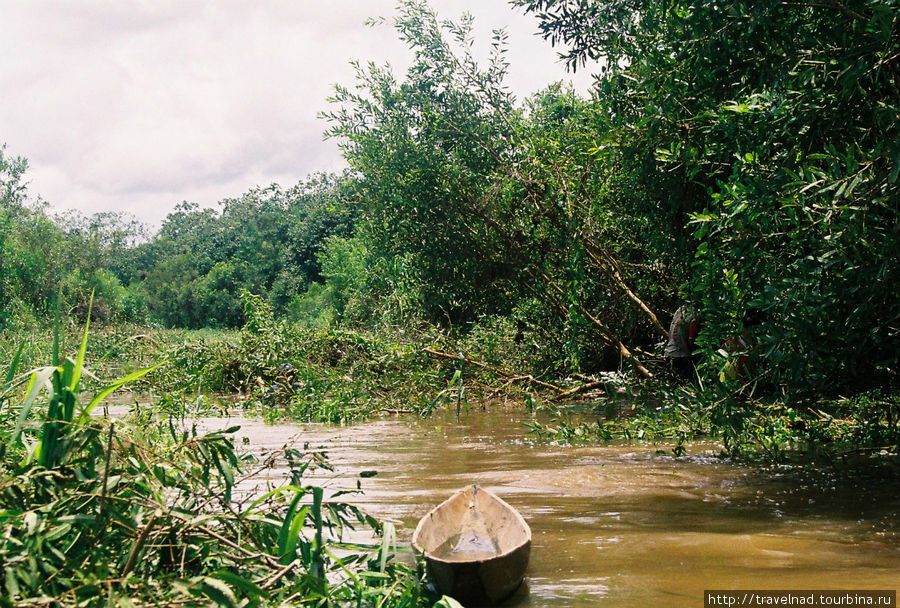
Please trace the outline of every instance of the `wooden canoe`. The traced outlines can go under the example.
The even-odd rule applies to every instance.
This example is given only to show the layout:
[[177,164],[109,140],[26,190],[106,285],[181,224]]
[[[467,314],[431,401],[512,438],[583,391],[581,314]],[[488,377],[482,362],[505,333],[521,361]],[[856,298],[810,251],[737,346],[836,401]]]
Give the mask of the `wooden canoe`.
[[412,544],[416,553],[424,557],[428,573],[438,592],[448,595],[468,606],[496,604],[510,596],[522,582],[529,559],[531,542],[531,530],[519,512],[493,494],[474,485],[464,488],[433,509],[420,520],[413,535]]

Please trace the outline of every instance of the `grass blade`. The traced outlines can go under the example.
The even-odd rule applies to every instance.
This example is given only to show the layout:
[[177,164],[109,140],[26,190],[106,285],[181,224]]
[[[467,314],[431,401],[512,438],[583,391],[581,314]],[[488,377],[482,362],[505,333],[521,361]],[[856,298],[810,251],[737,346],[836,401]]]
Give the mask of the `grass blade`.
[[60,304],[61,295],[58,295],[57,298],[54,325],[52,351],[51,362],[52,366],[57,367],[59,364],[60,340],[60,325],[61,321]]
[[288,508],[278,535],[277,544],[278,554],[284,556],[290,534],[290,529],[294,521],[294,516],[297,511],[300,501],[305,493],[298,492],[294,497]]
[[4,393],[9,389],[16,374],[21,356],[26,346],[26,341],[23,340],[12,361],[9,368],[3,384],[2,393]]
[[46,388],[51,391],[53,386],[50,386],[50,378],[57,368],[49,366],[34,370],[26,390],[26,397],[21,406],[17,420],[16,426],[10,440],[11,443],[17,440],[23,428],[26,419],[41,389]]
[[385,522],[383,528],[382,541],[380,549],[379,562],[379,571],[384,572],[386,568],[388,557],[392,547],[395,543],[396,539],[396,533],[394,525],[392,522]]
[[299,509],[293,517],[284,539],[285,545],[280,549],[279,553],[282,557],[282,563],[288,564],[295,559],[296,548],[299,542],[300,532],[301,532],[310,508],[308,504]]
[[78,421],[79,423],[83,423],[87,421],[93,410],[100,402],[110,394],[122,386],[143,376],[153,371],[162,365],[161,363],[151,367],[134,372],[118,380],[112,384],[106,387],[96,394],[92,400],[82,411]]
[[304,488],[292,485],[286,485],[274,489],[267,492],[255,500],[239,515],[239,519],[247,517],[254,514],[254,510],[261,504],[270,498],[278,495],[287,491],[291,491],[301,493],[305,492]]
[[76,359],[71,381],[69,388],[71,391],[75,391],[81,376],[84,365],[90,321],[94,296],[94,291],[92,290],[89,303],[87,316],[82,339]]

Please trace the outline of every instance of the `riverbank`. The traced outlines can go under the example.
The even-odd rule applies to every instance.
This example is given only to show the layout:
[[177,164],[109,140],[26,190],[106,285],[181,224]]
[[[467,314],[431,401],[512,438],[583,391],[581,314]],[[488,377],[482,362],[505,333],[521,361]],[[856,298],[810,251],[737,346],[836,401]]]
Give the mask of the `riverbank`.
[[[279,457],[287,464],[284,476],[267,493],[240,493],[241,482],[271,465],[235,448],[233,427],[201,432],[193,425],[183,426],[162,407],[151,407],[116,419],[99,416],[105,398],[122,385],[140,380],[155,368],[147,368],[110,381],[106,388],[84,393],[82,379],[103,382],[86,367],[88,329],[70,358],[54,339],[50,364],[19,373],[25,348],[17,348],[0,389],[0,570],[0,604],[3,608],[47,606],[219,606],[225,608],[279,606],[312,601],[324,605],[393,606],[415,608],[447,604],[424,589],[415,570],[390,559],[395,550],[393,530],[337,496],[326,497],[323,488],[308,481],[306,473],[329,464],[320,454],[286,446]],[[374,540],[366,545],[345,545],[342,530],[368,527]]]
[[[701,366],[697,383],[672,378],[662,361],[654,367],[657,376],[647,380],[624,371],[581,374],[553,367],[541,370],[528,346],[521,345],[507,325],[487,325],[459,335],[431,326],[315,329],[279,320],[261,303],[242,330],[168,330],[134,326],[113,326],[93,330],[87,353],[93,375],[84,380],[89,391],[101,387],[101,378],[124,375],[162,361],[161,366],[129,386],[148,397],[161,409],[173,415],[219,413],[235,408],[271,421],[351,423],[398,414],[428,415],[446,407],[458,413],[514,402],[526,409],[549,412],[542,422],[529,422],[534,439],[558,444],[601,443],[615,439],[674,440],[676,456],[685,442],[702,439],[718,442],[723,453],[734,458],[765,462],[808,461],[824,466],[864,458],[872,463],[900,469],[900,393],[873,391],[850,395],[788,400],[759,388],[718,383],[713,364]],[[10,361],[21,344],[25,344],[20,367],[27,368],[49,357],[48,336],[32,333],[3,336],[0,347]],[[67,343],[77,344],[77,327],[71,326]]]

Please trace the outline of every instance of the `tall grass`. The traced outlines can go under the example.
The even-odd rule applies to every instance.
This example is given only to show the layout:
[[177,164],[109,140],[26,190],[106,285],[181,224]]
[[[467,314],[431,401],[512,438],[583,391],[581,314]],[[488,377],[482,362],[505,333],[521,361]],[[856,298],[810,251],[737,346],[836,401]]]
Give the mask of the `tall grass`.
[[[479,403],[501,397],[524,402],[528,385],[521,381],[532,376],[516,374],[497,375],[495,366],[471,364],[471,360],[493,360],[492,352],[479,353],[472,345],[460,344],[444,332],[432,327],[372,330],[341,328],[313,329],[275,318],[270,306],[260,298],[244,294],[247,323],[241,331],[197,334],[159,333],[158,351],[168,364],[144,379],[146,389],[166,389],[170,396],[181,393],[187,403],[199,392],[238,394],[244,411],[272,419],[277,418],[308,422],[353,423],[375,416],[402,413],[427,415],[439,406],[468,412],[472,401]],[[445,351],[456,352],[466,345],[467,356],[444,357]],[[503,345],[513,345],[511,334]]]
[[[294,452],[283,454],[290,466],[290,483],[263,495],[235,500],[235,489],[259,467],[269,467],[271,462],[257,463],[236,451],[232,439],[235,428],[201,435],[171,420],[133,426],[127,420],[113,421],[91,415],[96,406],[114,390],[149,373],[153,368],[142,369],[105,384],[87,403],[80,402],[89,334],[86,324],[75,358],[61,358],[58,336],[54,341],[51,364],[18,374],[24,346],[19,347],[6,370],[0,400],[0,606],[271,606],[282,605],[429,606],[437,599],[425,593],[415,572],[391,559],[396,550],[394,530],[380,524],[351,505],[326,496],[322,488],[304,483],[304,474],[321,460]],[[343,530],[362,526],[383,535],[381,544],[352,547],[341,542]]]

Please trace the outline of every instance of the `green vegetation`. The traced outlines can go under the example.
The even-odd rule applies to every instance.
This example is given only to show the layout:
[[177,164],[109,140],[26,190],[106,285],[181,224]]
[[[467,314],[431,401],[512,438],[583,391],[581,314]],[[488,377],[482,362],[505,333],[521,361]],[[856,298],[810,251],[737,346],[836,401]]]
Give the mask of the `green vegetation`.
[[[477,359],[492,348],[477,341],[510,344],[482,362],[549,391],[544,399],[577,387],[572,380],[623,369],[648,411],[690,410],[695,426],[723,439],[729,452],[757,451],[769,434],[781,446],[845,440],[848,432],[812,432],[840,419],[862,445],[897,445],[900,319],[894,279],[899,276],[900,62],[896,0],[825,4],[769,2],[652,3],[516,0],[513,4],[537,16],[540,30],[576,69],[589,57],[602,60],[594,92],[587,100],[555,83],[520,103],[505,88],[505,34],[497,32],[485,63],[473,56],[473,24],[442,22],[423,1],[400,1],[394,26],[415,57],[404,78],[386,66],[358,64],[354,86],[338,85],[325,118],[350,167],[343,176],[318,176],[286,190],[274,185],[223,201],[219,212],[181,203],[150,239],[121,215],[50,217],[43,202],[30,202],[24,187],[25,160],[2,154],[0,322],[7,332],[35,330],[58,295],[73,318],[84,318],[88,292],[96,291],[95,320],[187,329],[245,329],[190,340],[165,351],[171,362],[156,388],[244,392],[266,414],[335,421],[357,420],[380,410],[423,410],[459,371],[457,394],[470,377],[422,349]],[[696,383],[674,391],[662,355],[672,314],[685,303],[701,314]],[[747,353],[729,352],[721,346],[740,332],[740,318],[751,306],[766,313]],[[751,372],[725,385],[717,380],[730,359],[749,354]],[[264,322],[247,311],[267,309]]]
[[[103,605],[240,606],[271,606],[300,602],[318,605],[430,607],[437,598],[428,596],[414,571],[391,559],[396,550],[393,526],[382,525],[335,495],[327,498],[323,489],[305,482],[304,474],[312,468],[329,466],[323,456],[290,448],[261,464],[237,452],[230,437],[236,428],[201,435],[170,416],[167,424],[146,424],[154,419],[112,420],[91,416],[92,410],[112,391],[153,371],[149,367],[110,383],[85,404],[80,400],[88,339],[86,327],[76,357],[61,359],[58,340],[53,343],[53,364],[17,376],[19,357],[15,356],[6,374],[0,397],[0,519],[4,532],[0,547],[0,568],[4,573],[0,606],[99,606]],[[239,489],[240,482],[274,463],[274,458],[287,462],[290,478],[285,485],[258,495]],[[376,545],[346,544],[341,539],[345,530],[362,526],[383,539]],[[438,605],[452,606],[445,598]]]
[[99,320],[111,321],[133,317],[140,298],[133,292],[125,288],[115,275],[113,264],[141,238],[142,232],[138,224],[121,214],[106,212],[87,218],[74,214],[50,217],[45,201],[31,201],[27,195],[25,176],[27,162],[24,158],[7,156],[5,146],[0,146],[0,329],[33,326],[53,316],[53,304],[58,294],[63,296],[66,311],[76,318],[85,318],[90,293],[96,292],[94,315]]
[[[0,350],[8,370],[0,395],[0,606],[83,605],[263,606],[297,602],[319,605],[431,606],[416,573],[393,560],[393,530],[303,480],[305,471],[328,464],[319,455],[287,450],[290,484],[261,496],[244,496],[237,484],[258,464],[234,449],[231,431],[199,434],[182,423],[189,413],[239,407],[265,418],[346,423],[398,412],[426,416],[438,407],[461,412],[506,400],[553,412],[553,421],[529,424],[535,439],[562,443],[642,439],[669,440],[676,455],[694,438],[712,438],[731,456],[774,461],[797,457],[833,462],[850,454],[895,461],[900,443],[900,299],[900,6],[896,0],[821,2],[515,0],[575,70],[598,58],[602,66],[589,99],[556,83],[520,102],[505,87],[505,37],[496,31],[486,62],[473,56],[473,23],[440,21],[424,1],[401,0],[394,27],[413,53],[413,64],[402,78],[385,66],[358,64],[356,83],[337,86],[325,119],[350,168],[342,175],[319,175],[286,189],[273,185],[222,201],[217,211],[182,202],[153,235],[124,214],[52,215],[47,204],[26,191],[27,162],[0,149]],[[700,314],[695,378],[675,379],[663,354],[675,309],[687,303]],[[152,403],[113,423],[89,414],[110,392],[126,383]],[[766,313],[746,349],[724,349],[750,307]],[[384,541],[370,547],[343,545],[341,531],[362,525]],[[744,373],[733,380],[719,374],[742,355]],[[75,359],[61,358],[67,344],[78,345]]]
[[[524,370],[556,377],[604,371],[626,364],[638,379],[662,376],[658,358],[670,318],[679,304],[691,303],[702,315],[698,385],[678,393],[664,383],[645,386],[647,412],[684,409],[733,453],[761,450],[772,457],[799,445],[812,448],[847,438],[895,451],[898,440],[899,303],[894,295],[900,257],[900,147],[900,48],[896,1],[874,0],[849,4],[761,3],[543,2],[522,0],[514,3],[538,15],[545,36],[566,47],[573,68],[586,58],[603,58],[605,65],[590,101],[554,85],[519,106],[501,83],[505,69],[502,34],[486,67],[480,67],[470,54],[471,23],[440,23],[423,3],[403,2],[396,25],[417,58],[403,80],[377,66],[359,66],[357,86],[337,88],[329,133],[340,140],[367,210],[356,230],[373,261],[402,259],[404,276],[416,278],[392,293],[414,296],[420,317],[466,332],[485,314],[515,319],[534,351]],[[767,320],[752,339],[750,374],[724,386],[716,380],[730,357],[722,343],[740,333],[739,319],[751,306],[765,311]]]
[[890,277],[897,274],[898,230],[900,67],[896,1],[873,0],[844,3],[729,2],[715,3],[630,3],[548,2],[519,0],[515,3],[539,14],[544,35],[566,45],[572,66],[587,57],[605,57],[607,64],[597,97],[613,143],[603,157],[622,165],[640,190],[652,183],[664,183],[672,195],[650,199],[668,209],[691,238],[686,296],[701,310],[708,329],[701,341],[711,353],[734,328],[731,319],[753,304],[769,312],[769,320],[758,344],[769,369],[767,381],[790,393],[830,393],[883,383],[898,355],[898,305]]
[[484,348],[467,352],[472,362],[455,354],[463,344],[451,342],[445,334],[435,329],[366,331],[337,328],[317,329],[277,320],[268,301],[245,292],[243,299],[248,322],[241,331],[190,337],[159,334],[160,342],[148,346],[155,354],[168,357],[168,364],[147,377],[143,390],[162,392],[168,400],[180,400],[177,410],[203,393],[241,394],[240,407],[269,419],[287,419],[315,422],[349,423],[363,420],[373,415],[404,413],[426,415],[437,407],[466,407],[501,395],[521,400],[519,386],[503,386],[501,380],[515,374],[483,364],[482,360],[498,353]]

